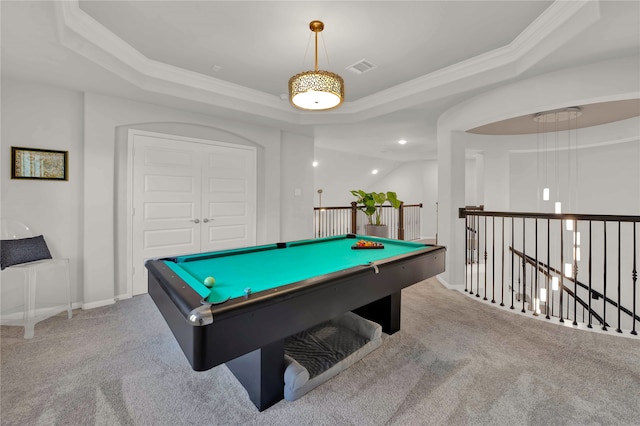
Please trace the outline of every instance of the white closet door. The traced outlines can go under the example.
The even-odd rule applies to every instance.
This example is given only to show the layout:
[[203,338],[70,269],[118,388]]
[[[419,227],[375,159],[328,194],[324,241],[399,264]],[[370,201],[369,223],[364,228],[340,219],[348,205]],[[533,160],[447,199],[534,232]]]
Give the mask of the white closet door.
[[201,245],[201,227],[200,223],[201,201],[201,173],[199,144],[189,143],[149,136],[134,135],[133,176],[133,295],[147,293],[147,279],[143,261],[151,258],[199,252]]
[[235,146],[219,143],[142,132],[133,134],[132,188],[132,295],[147,293],[147,273],[144,263],[147,259],[256,245],[256,150],[252,147]]
[[202,165],[203,186],[202,197],[203,219],[202,252],[256,245],[256,152],[253,148],[242,148],[212,145],[206,147]]

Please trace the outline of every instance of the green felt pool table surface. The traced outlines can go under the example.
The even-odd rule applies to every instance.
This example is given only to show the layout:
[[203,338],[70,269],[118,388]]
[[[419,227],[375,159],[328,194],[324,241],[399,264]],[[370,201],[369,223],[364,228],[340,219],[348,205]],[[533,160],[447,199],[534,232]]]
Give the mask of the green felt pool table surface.
[[[165,259],[165,264],[187,283],[205,300],[212,303],[221,302],[229,298],[243,297],[248,287],[254,293],[366,264],[424,249],[426,245],[413,242],[384,239],[358,235],[354,237],[340,236],[298,241],[287,243],[285,248],[279,248],[276,244],[240,249],[221,251],[176,257],[173,261]],[[352,249],[352,245],[361,240],[380,242],[385,246],[381,249]],[[205,277],[215,277],[215,284],[211,289],[204,285]]]

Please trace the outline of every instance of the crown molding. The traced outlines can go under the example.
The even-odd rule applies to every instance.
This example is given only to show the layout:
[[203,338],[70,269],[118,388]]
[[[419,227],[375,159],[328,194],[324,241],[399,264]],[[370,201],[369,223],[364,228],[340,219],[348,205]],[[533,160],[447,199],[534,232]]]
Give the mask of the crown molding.
[[215,106],[246,112],[252,112],[268,118],[289,122],[295,122],[295,112],[277,96],[248,88],[150,59],[145,56],[80,9],[78,0],[54,2],[58,35],[61,44],[132,84],[144,90],[205,103]]
[[548,8],[508,45],[493,50],[352,102],[346,102],[338,109],[321,113],[297,111],[279,97],[149,59],[80,9],[78,0],[54,2],[59,41],[66,47],[143,90],[249,114],[286,123],[308,125],[360,121],[415,106],[425,102],[444,98],[518,76],[598,20],[599,16],[599,0],[556,1]]
[[383,109],[387,106],[392,106],[386,113],[400,108],[392,105],[401,103],[403,108],[419,104],[426,99],[433,100],[518,76],[572,38],[579,34],[598,20],[600,16],[598,1],[582,0],[584,1],[556,1],[548,8],[508,45],[487,52],[371,95],[348,105],[351,114],[363,114],[362,119],[370,118],[367,112],[375,108]]

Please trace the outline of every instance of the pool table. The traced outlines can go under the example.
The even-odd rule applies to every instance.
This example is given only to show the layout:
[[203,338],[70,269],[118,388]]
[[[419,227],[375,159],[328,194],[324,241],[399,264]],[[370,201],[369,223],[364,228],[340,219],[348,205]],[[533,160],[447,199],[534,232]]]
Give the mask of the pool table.
[[[380,324],[385,333],[392,334],[400,329],[401,289],[443,272],[445,267],[445,248],[419,243],[348,234],[339,236],[148,260],[148,292],[166,321],[194,370],[203,371],[225,363],[246,389],[253,403],[262,411],[283,398],[284,375],[284,340],[289,336],[350,311]],[[354,245],[361,240],[379,243],[382,247],[361,249]],[[207,277],[215,277],[215,284],[209,288],[203,283]]]

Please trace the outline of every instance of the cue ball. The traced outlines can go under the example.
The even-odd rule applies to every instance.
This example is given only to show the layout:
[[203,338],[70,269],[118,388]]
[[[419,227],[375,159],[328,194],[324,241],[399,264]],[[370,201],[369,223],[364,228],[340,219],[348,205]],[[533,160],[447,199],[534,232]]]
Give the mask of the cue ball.
[[214,277],[209,276],[204,279],[204,285],[209,288],[214,286],[215,282],[215,281]]

